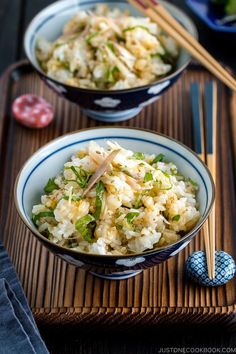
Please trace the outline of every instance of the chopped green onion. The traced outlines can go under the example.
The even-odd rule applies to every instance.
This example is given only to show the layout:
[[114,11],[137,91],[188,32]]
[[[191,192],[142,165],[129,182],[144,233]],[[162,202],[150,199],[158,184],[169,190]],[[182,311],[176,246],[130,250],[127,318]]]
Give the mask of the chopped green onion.
[[59,186],[56,184],[54,179],[49,179],[45,187],[44,188],[45,193],[50,193],[54,190],[59,189]]
[[126,218],[129,223],[132,223],[135,217],[137,217],[139,214],[139,212],[130,212],[126,215],[125,219]]
[[160,54],[158,53],[153,53],[155,54],[151,54],[151,58],[158,58],[156,57],[160,58]]
[[165,176],[170,179],[170,175],[166,172],[160,169],[159,169],[164,175]]
[[123,33],[134,30],[137,28],[140,28],[145,30],[150,33],[149,29],[146,27],[142,25],[136,25],[138,26],[127,27],[127,28],[123,30]]
[[107,42],[106,45],[108,49],[110,49],[114,54],[115,52],[115,47],[114,46],[111,42]]
[[33,222],[36,226],[36,221],[37,221],[42,218],[45,217],[54,217],[54,212],[52,211],[45,211],[41,212],[37,214],[33,214],[32,219]]
[[133,158],[137,159],[138,160],[144,160],[145,157],[143,153],[141,152],[136,152],[133,154]]
[[73,171],[76,176],[76,181],[81,188],[84,188],[86,186],[89,179],[91,175],[92,174],[82,169],[77,167],[77,169],[76,170],[75,166],[71,166],[71,170]]
[[144,177],[144,182],[147,182],[153,180],[153,176],[151,172],[146,172],[146,173]]
[[117,68],[116,66],[110,69],[110,67],[107,72],[107,81],[111,83],[114,83],[116,80],[116,76],[119,72],[118,66]]
[[102,181],[99,181],[96,185],[96,199],[95,203],[96,209],[94,216],[96,220],[98,220],[100,216],[102,207],[103,197],[105,189],[104,185]]
[[86,42],[89,44],[91,44],[91,40],[98,35],[99,35],[100,32],[96,31],[98,32],[95,32],[91,34],[86,38]]
[[135,201],[134,204],[134,208],[137,209],[141,206],[142,196],[141,194],[137,194],[139,195],[137,196]]
[[180,215],[179,214],[175,215],[172,219],[172,221],[179,221],[180,219]]
[[151,165],[157,163],[158,162],[162,162],[164,158],[164,155],[162,154],[160,154],[156,156],[151,163]]
[[165,47],[165,53],[163,54],[159,54],[160,58],[162,59],[164,63],[167,63],[173,65],[175,63],[175,59],[174,58],[166,49]]
[[235,0],[229,0],[226,2],[225,11],[227,15],[232,15],[236,14],[236,5]]
[[166,172],[161,170],[161,169],[157,169],[162,172],[163,175],[169,179],[169,183],[170,185],[168,187],[162,188],[162,181],[158,181],[156,182],[158,186],[158,189],[161,190],[170,190],[172,187],[173,186],[170,180],[170,175]]
[[85,240],[88,242],[92,242],[92,236],[93,224],[95,220],[95,219],[92,215],[88,214],[78,219],[75,225],[76,228],[84,239]]
[[[80,201],[82,198],[81,197],[73,196],[71,198],[72,201]],[[63,196],[62,199],[69,200],[69,196]]]

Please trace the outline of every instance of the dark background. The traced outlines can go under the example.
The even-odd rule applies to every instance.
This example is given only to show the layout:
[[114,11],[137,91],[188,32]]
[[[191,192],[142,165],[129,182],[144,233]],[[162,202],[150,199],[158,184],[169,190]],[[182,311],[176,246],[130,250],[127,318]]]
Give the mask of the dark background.
[[[164,347],[167,353],[184,353],[184,347],[187,353],[195,352],[200,353],[200,348],[212,348],[212,353],[221,353],[226,352],[231,349],[231,353],[236,353],[236,341],[235,334],[225,332],[220,328],[208,328],[201,332],[199,329],[181,328],[170,328],[151,332],[148,330],[140,332],[109,333],[104,331],[95,333],[91,332],[63,333],[53,333],[47,329],[41,329],[42,333],[50,352],[58,354],[63,353],[125,353],[164,353]],[[32,18],[43,8],[53,2],[49,0],[0,0],[0,74],[12,63],[24,57],[23,42],[24,31]],[[236,34],[227,34],[215,32],[206,27],[185,5],[183,0],[172,0],[171,2],[181,7],[191,16],[198,28],[200,41],[215,57],[236,72]],[[190,351],[186,348],[195,348],[199,348],[195,351]],[[182,348],[180,352],[177,348]]]

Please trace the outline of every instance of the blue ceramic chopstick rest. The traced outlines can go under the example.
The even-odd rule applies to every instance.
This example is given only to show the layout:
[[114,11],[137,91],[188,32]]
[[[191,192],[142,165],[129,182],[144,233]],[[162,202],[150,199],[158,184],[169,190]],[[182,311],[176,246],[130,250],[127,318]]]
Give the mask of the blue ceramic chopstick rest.
[[236,269],[235,263],[233,258],[227,253],[223,251],[215,251],[215,279],[209,279],[207,269],[206,256],[205,252],[201,251],[197,251],[192,253],[189,257],[186,262],[186,272],[189,278],[194,281],[201,285],[206,286],[218,286],[226,284],[230,279],[232,279],[235,273]]

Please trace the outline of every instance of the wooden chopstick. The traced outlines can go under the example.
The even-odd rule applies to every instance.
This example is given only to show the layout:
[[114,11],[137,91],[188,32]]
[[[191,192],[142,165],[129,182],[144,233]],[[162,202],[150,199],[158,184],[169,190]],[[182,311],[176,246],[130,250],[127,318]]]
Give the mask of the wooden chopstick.
[[212,63],[217,70],[231,82],[234,87],[236,87],[236,80],[220,65],[200,43],[188,32],[186,30],[164,7],[155,0],[146,0],[152,9],[156,11],[156,12],[162,19],[168,23],[179,32],[179,34],[189,42],[192,46],[194,48],[208,61]]
[[[196,83],[191,84],[191,93],[192,109],[193,123],[194,145],[194,149],[198,155],[201,159],[201,160],[205,162],[205,146],[204,141],[203,118],[203,107],[202,102],[199,85]],[[204,243],[205,247],[207,264],[208,276],[212,280],[212,262],[210,248],[209,220],[207,219],[203,226]]]
[[[217,87],[215,82],[207,82],[205,85],[205,107],[206,127],[207,153],[206,158],[206,162],[211,173],[213,178],[214,183],[216,184],[216,154],[217,132]],[[215,235],[216,231],[215,224],[215,204],[214,202],[211,212],[209,216],[210,238],[210,250],[212,261],[212,277],[215,278]]]
[[[201,159],[207,164],[215,184],[216,178],[216,150],[217,128],[217,87],[215,82],[206,82],[204,90],[204,108],[200,91],[199,84],[196,83],[192,84],[191,89],[192,106],[193,116],[194,131],[195,149]],[[213,204],[212,210],[209,216],[209,218],[204,225],[204,241],[206,250],[208,273],[209,278],[212,279],[215,277],[215,231],[216,233],[215,224],[215,204]],[[206,135],[202,132],[206,131]]]
[[141,12],[152,19],[155,22],[167,33],[182,47],[186,49],[189,53],[203,65],[230,88],[236,91],[236,81],[215,59],[198,43],[196,39],[185,30],[163,7],[152,0],[127,0]]

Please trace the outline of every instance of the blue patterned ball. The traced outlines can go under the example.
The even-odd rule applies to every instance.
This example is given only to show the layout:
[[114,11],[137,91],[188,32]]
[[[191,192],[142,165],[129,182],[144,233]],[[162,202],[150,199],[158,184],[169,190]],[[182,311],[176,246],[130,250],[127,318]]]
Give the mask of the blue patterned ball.
[[201,285],[206,286],[219,286],[227,283],[231,279],[232,279],[235,273],[236,269],[235,263],[233,258],[227,253],[223,251],[215,251],[215,279],[209,279],[207,269],[206,256],[205,252],[198,251],[193,253],[189,257],[186,262],[186,272],[189,278]]

